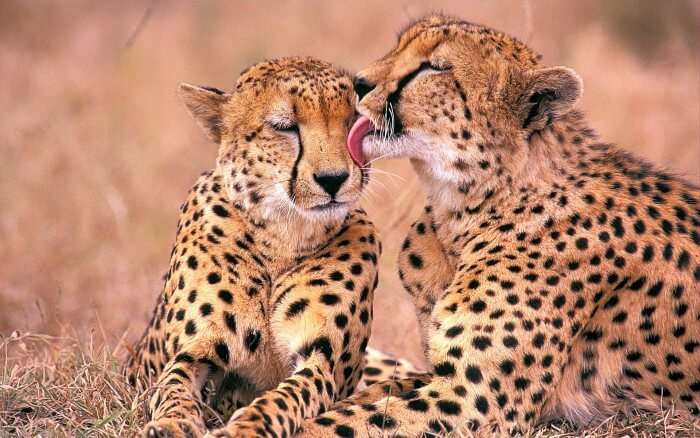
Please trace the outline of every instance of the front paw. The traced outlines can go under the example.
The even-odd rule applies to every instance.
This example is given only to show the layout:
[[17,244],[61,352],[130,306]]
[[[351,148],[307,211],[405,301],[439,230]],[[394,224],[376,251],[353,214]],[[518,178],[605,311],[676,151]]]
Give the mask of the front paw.
[[203,436],[203,431],[192,422],[187,420],[162,419],[157,421],[153,421],[147,424],[143,429],[141,434],[143,438],[197,438]]
[[211,431],[206,436],[206,438],[244,438],[265,437],[266,435],[264,431],[256,424],[249,422],[233,422],[224,427]]

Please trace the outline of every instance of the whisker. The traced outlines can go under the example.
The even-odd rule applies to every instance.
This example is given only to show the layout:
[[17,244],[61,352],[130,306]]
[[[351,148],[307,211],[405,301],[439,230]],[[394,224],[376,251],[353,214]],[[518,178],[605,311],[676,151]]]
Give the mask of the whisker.
[[366,169],[366,170],[369,174],[376,173],[386,175],[397,178],[402,181],[404,182],[408,181],[405,178],[397,174],[383,170],[384,169],[372,168]]
[[367,166],[374,162],[378,160],[386,157],[391,155],[391,153],[385,153],[387,154],[380,155],[380,156],[373,159],[364,164],[363,167],[366,170],[370,169],[369,168],[365,166]]

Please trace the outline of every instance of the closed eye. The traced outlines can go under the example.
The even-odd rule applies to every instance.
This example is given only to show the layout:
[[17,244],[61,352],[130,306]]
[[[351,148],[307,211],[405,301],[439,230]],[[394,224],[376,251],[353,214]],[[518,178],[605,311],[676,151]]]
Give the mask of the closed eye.
[[396,90],[388,96],[388,101],[395,104],[404,88],[415,78],[422,72],[431,70],[439,72],[443,72],[451,70],[451,66],[446,64],[440,65],[426,61],[424,61],[415,69],[399,80]]
[[274,130],[282,133],[295,134],[299,134],[299,126],[295,123],[290,122],[268,121],[268,125]]
[[398,85],[397,90],[398,91],[402,89],[412,80],[421,73],[425,71],[432,70],[439,72],[443,72],[451,70],[451,66],[447,65],[440,65],[436,64],[426,61],[425,61],[420,64],[418,68],[409,73],[400,80]]
[[[448,71],[452,69],[452,67],[450,64],[443,62],[428,62],[428,68],[439,72],[443,72]],[[426,63],[421,64],[422,65]]]

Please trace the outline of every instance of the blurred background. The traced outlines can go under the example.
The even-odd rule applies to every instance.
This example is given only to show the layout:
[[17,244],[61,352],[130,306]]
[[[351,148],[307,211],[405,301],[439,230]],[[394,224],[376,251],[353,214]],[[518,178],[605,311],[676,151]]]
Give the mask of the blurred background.
[[[83,1],[3,0],[0,4],[0,304],[0,335],[16,330],[58,334],[68,331],[84,336],[97,331],[112,342],[137,339],[148,320],[167,267],[181,201],[199,173],[213,166],[216,146],[208,143],[174,94],[180,80],[230,89],[242,69],[262,59],[296,54],[316,56],[355,71],[384,54],[394,44],[396,32],[409,20],[436,9],[512,33],[544,54],[544,63],[571,66],[585,79],[583,106],[602,138],[685,176],[690,182],[700,182],[700,63],[698,59],[700,2],[637,0],[566,2],[551,0],[511,1],[445,1],[428,4],[418,1],[347,2],[269,1]],[[421,356],[414,312],[396,276],[397,251],[407,228],[422,207],[422,193],[407,163],[388,161],[378,166],[399,176],[375,175],[373,195],[365,205],[380,229],[384,244],[380,287],[376,295],[373,345],[418,361]]]

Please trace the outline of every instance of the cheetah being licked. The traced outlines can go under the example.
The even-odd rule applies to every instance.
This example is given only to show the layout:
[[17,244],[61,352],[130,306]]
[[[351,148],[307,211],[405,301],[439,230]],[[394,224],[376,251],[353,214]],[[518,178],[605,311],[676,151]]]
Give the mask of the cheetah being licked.
[[416,306],[434,376],[426,386],[405,384],[407,391],[369,405],[344,406],[342,412],[330,412],[304,424],[306,436],[324,436],[341,429],[345,435],[434,436],[465,427],[484,434],[524,432],[547,417],[563,416],[582,424],[630,407],[653,409],[674,405],[678,411],[699,415],[700,387],[700,193],[699,189],[599,140],[575,105],[582,91],[581,79],[570,68],[541,66],[537,54],[516,39],[495,30],[448,17],[430,16],[411,25],[388,54],[358,74],[354,86],[360,96],[359,111],[367,117],[357,120],[347,143],[356,161],[381,156],[410,158],[427,194],[428,206],[410,230],[399,261],[399,273]]
[[261,434],[290,437],[307,417],[315,416],[352,392],[361,376],[366,345],[370,334],[373,291],[377,282],[377,259],[381,248],[373,226],[363,211],[351,209],[368,180],[364,170],[354,165],[344,144],[355,115],[353,105],[355,97],[349,76],[324,62],[306,58],[289,58],[256,64],[241,75],[232,92],[181,84],[180,94],[190,112],[212,141],[220,145],[215,169],[200,176],[182,207],[168,274],[151,321],[126,369],[132,383],[156,384],[150,407],[152,421],[143,429],[146,436],[199,436],[206,433],[205,403],[227,418],[238,407],[231,421],[214,435],[243,436]]

